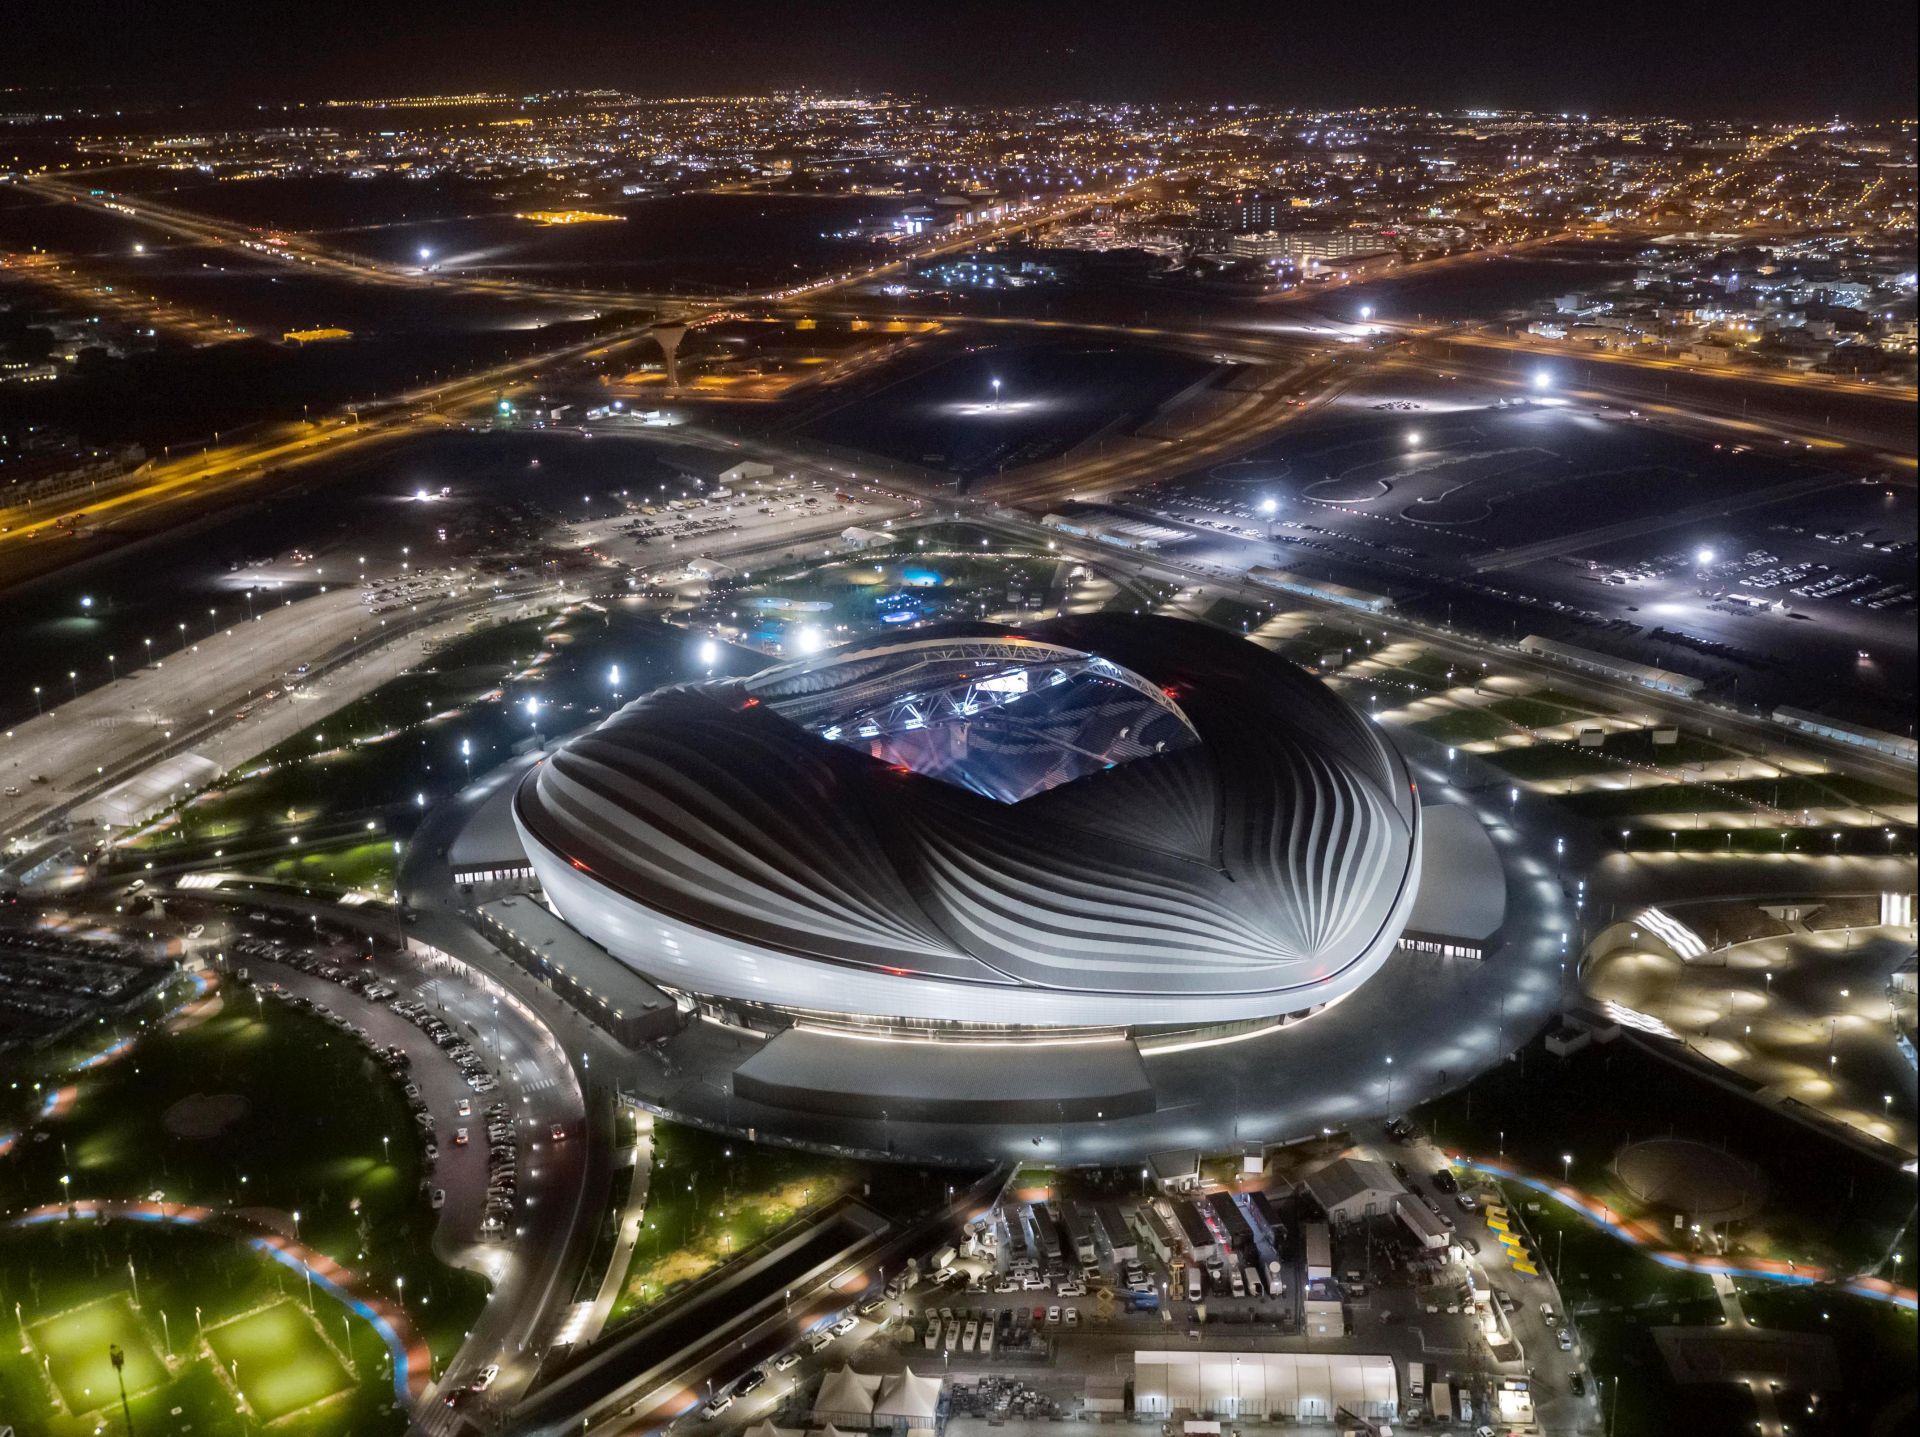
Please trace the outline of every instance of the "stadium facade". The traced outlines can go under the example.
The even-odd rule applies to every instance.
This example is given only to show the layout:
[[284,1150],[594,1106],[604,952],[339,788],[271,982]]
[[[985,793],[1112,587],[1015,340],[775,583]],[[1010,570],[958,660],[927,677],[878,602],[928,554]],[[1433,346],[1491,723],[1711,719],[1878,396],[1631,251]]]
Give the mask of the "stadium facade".
[[1017,628],[957,623],[876,637],[753,674],[655,690],[563,745],[525,777],[513,798],[513,819],[548,900],[568,924],[667,990],[750,1019],[898,1035],[1049,1039],[1309,1016],[1365,984],[1396,946],[1420,878],[1420,799],[1393,745],[1314,677],[1241,638],[1207,626],[1161,618],[1090,614]]

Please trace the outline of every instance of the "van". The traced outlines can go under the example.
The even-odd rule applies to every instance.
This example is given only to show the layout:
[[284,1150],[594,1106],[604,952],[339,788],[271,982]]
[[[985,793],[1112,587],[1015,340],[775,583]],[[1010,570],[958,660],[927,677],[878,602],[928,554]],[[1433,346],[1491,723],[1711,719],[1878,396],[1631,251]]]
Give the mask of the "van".
[[1264,1293],[1260,1277],[1256,1267],[1250,1265],[1245,1268],[1244,1281],[1248,1295],[1255,1298],[1263,1297]]
[[1196,1264],[1189,1267],[1186,1274],[1187,1286],[1187,1296],[1189,1301],[1198,1302],[1203,1295],[1204,1288],[1202,1272],[1199,1266]]

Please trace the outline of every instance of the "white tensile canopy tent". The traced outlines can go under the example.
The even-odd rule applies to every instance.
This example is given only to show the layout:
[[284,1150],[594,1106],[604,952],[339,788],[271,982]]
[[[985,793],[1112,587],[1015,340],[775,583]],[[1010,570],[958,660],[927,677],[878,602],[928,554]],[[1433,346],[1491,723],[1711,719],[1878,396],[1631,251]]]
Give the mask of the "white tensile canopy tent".
[[917,1375],[909,1368],[882,1381],[873,1412],[873,1423],[877,1426],[892,1426],[900,1429],[931,1428],[935,1426],[943,1383],[938,1379]]
[[883,1379],[878,1375],[860,1374],[845,1365],[826,1374],[811,1410],[811,1421],[818,1426],[843,1428],[855,1432],[864,1431],[872,1426],[876,1395]]
[[1178,1410],[1229,1417],[1329,1420],[1342,1408],[1368,1420],[1389,1420],[1397,1416],[1398,1385],[1392,1357],[1368,1354],[1246,1353],[1161,1350],[1135,1352],[1135,1411],[1141,1415],[1168,1415]]

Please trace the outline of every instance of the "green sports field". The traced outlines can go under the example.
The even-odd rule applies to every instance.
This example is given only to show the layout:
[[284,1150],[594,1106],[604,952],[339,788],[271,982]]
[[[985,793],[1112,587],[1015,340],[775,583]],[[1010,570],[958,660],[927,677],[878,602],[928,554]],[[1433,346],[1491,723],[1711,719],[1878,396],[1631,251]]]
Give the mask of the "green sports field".
[[283,1301],[206,1330],[205,1338],[261,1420],[271,1422],[351,1389],[354,1381],[298,1303]]
[[69,1412],[82,1413],[119,1401],[119,1387],[111,1361],[111,1348],[117,1345],[125,1356],[124,1375],[127,1394],[134,1397],[166,1382],[166,1370],[144,1324],[124,1296],[114,1295],[67,1310],[28,1328],[29,1336],[36,1351],[41,1354]]

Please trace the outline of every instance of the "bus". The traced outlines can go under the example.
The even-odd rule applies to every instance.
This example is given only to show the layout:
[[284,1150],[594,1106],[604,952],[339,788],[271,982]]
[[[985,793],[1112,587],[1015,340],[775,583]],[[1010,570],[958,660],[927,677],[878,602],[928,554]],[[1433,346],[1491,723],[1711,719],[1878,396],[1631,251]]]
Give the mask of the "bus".
[[1244,1260],[1254,1255],[1252,1231],[1231,1194],[1220,1192],[1209,1195],[1207,1201],[1215,1223],[1225,1237],[1232,1252]]
[[1143,1204],[1132,1211],[1132,1226],[1135,1235],[1156,1260],[1164,1264],[1172,1261],[1178,1249],[1178,1242],[1163,1216],[1151,1206]]
[[1080,1204],[1062,1203],[1062,1223],[1070,1240],[1075,1258],[1081,1267],[1095,1266],[1099,1260],[1098,1244],[1089,1210]]
[[1182,1200],[1174,1204],[1174,1214],[1187,1251],[1194,1260],[1203,1263],[1211,1260],[1217,1255],[1217,1247],[1211,1232],[1194,1202]]
[[1038,1259],[1041,1266],[1049,1271],[1054,1271],[1063,1267],[1058,1233],[1055,1223],[1043,1204],[1035,1203],[1030,1206]]

